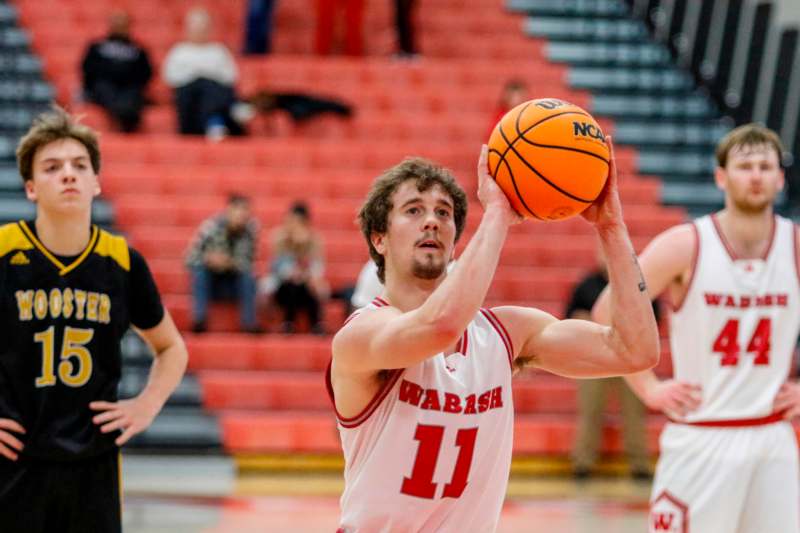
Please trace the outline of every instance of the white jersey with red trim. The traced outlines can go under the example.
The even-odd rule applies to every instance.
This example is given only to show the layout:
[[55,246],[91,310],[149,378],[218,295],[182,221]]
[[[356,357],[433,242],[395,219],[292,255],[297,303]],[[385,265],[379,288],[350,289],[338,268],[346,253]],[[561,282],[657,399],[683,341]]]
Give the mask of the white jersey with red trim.
[[[441,353],[409,368],[389,371],[384,385],[365,409],[356,417],[346,418],[336,413],[345,459],[345,489],[341,499],[342,512],[340,530],[347,533],[408,532],[490,532],[496,529],[506,490],[511,460],[514,421],[511,384],[513,347],[504,327],[490,310],[482,309],[469,324],[453,354]],[[356,313],[367,312],[389,304],[379,299]],[[327,375],[328,389],[333,400],[329,367]]]
[[697,236],[693,274],[684,301],[671,317],[670,338],[675,380],[699,384],[702,388],[702,405],[682,420],[688,422],[745,420],[770,416],[775,395],[789,374],[800,323],[800,285],[798,281],[795,228],[791,221],[775,216],[770,246],[762,259],[738,259],[725,239],[713,214],[696,220],[694,226]]

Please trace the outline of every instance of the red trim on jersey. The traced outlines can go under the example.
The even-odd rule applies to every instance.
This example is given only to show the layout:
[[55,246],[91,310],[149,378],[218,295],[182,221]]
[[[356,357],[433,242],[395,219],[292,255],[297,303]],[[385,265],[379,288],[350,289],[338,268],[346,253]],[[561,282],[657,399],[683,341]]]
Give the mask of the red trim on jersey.
[[485,308],[481,308],[480,311],[495,329],[501,338],[506,348],[511,369],[513,370],[513,361],[514,359],[513,344],[509,335],[508,334],[506,329],[502,323],[492,311]]
[[792,233],[794,249],[794,254],[796,271],[798,278],[799,283],[800,281],[800,252],[798,249],[798,238],[800,238],[800,232],[798,229],[798,227],[792,224],[793,229]]
[[390,306],[390,304],[381,298],[379,297],[375,297],[373,301],[371,303],[377,306],[378,307]]
[[745,427],[766,425],[782,421],[784,420],[785,411],[779,411],[766,416],[757,418],[741,419],[717,420],[707,421],[685,422],[671,420],[675,423],[694,426],[709,427]]
[[[743,259],[737,255],[721,230],[720,226],[715,213],[710,216],[711,218],[714,229],[732,261]],[[772,225],[769,239],[769,243],[765,251],[760,258],[762,260],[766,260],[773,246],[775,234],[776,234],[777,221],[774,215],[772,221]]]
[[341,415],[336,407],[334,394],[331,381],[331,361],[328,365],[326,371],[326,388],[334,410],[337,420],[342,427],[349,428],[353,428],[358,426],[365,422],[378,407],[383,400],[387,395],[403,372],[403,369],[391,370],[388,378],[381,386],[372,399],[359,414],[353,417],[345,417]]
[[468,330],[465,330],[460,341],[460,345],[458,350],[456,350],[465,356],[467,356],[468,350]]
[[678,312],[682,307],[692,287],[696,272],[699,260],[700,248],[700,237],[699,232],[695,223],[692,223],[692,228],[695,235],[695,240],[693,257],[690,275],[686,290],[679,302],[675,303],[673,301],[673,312]]
[[344,322],[342,326],[342,327],[346,326],[349,322],[360,314],[360,310],[356,310],[358,311],[354,311]]

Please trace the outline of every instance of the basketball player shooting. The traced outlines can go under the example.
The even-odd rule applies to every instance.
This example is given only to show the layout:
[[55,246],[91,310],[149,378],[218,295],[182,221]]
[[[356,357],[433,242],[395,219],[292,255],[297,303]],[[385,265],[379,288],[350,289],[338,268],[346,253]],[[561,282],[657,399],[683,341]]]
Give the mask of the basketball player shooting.
[[[660,455],[651,496],[649,532],[684,532],[701,533],[795,533],[800,532],[797,441],[790,420],[800,414],[800,386],[788,380],[792,356],[800,327],[800,286],[798,282],[798,233],[793,223],[772,213],[774,199],[785,183],[780,161],[783,146],[775,133],[752,123],[735,129],[720,141],[717,150],[716,184],[725,194],[725,206],[721,211],[673,228],[656,237],[641,255],[642,269],[653,298],[664,293],[673,303],[670,332],[674,378],[662,382],[650,371],[626,377],[631,387],[649,407],[665,412],[670,419],[660,437]],[[613,303],[616,286],[602,295],[593,310],[597,320],[606,321],[617,313]]]
[[350,317],[334,338],[326,382],[336,413],[346,463],[340,532],[435,531],[439,532],[490,531],[496,530],[509,476],[513,435],[512,373],[520,367],[533,366],[566,376],[595,377],[635,372],[652,367],[658,361],[659,341],[653,312],[622,217],[613,163],[605,192],[582,216],[594,225],[608,261],[610,283],[615,287],[611,303],[614,319],[609,327],[582,320],[559,320],[541,310],[519,307],[481,308],[492,279],[510,226],[521,220],[487,170],[487,147],[483,147],[478,165],[478,197],[484,210],[480,225],[449,275],[446,270],[466,221],[467,197],[449,172],[423,159],[408,159],[377,178],[358,218],[385,289],[382,295]]

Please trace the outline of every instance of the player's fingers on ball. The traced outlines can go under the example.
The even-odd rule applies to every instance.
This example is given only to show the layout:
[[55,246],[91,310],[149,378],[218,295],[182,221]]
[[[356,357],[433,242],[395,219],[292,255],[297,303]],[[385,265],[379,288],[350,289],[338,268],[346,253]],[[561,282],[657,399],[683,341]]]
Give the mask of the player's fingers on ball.
[[0,443],[20,451],[24,448],[24,444],[14,436],[11,434],[0,430]]
[[1,428],[13,431],[24,434],[25,430],[19,423],[12,419],[0,419],[0,428]]

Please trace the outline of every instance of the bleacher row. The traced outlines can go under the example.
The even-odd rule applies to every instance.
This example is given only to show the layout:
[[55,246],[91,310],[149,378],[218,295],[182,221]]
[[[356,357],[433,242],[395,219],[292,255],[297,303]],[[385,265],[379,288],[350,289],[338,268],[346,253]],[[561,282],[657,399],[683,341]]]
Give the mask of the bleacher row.
[[[17,0],[12,3],[24,28],[7,50],[28,54],[26,34],[59,101],[85,114],[87,122],[101,129],[104,164],[101,180],[104,197],[114,208],[105,214],[148,259],[169,308],[181,329],[188,329],[190,300],[182,255],[198,222],[222,208],[227,191],[244,191],[253,197],[256,214],[265,229],[275,225],[292,201],[300,197],[310,202],[313,221],[326,240],[328,278],[336,288],[353,281],[368,254],[354,222],[359,202],[375,175],[408,155],[423,155],[451,167],[472,194],[475,185],[474,166],[480,144],[488,138],[489,124],[503,83],[512,77],[527,80],[533,97],[561,97],[595,112],[606,130],[622,137],[618,152],[622,195],[629,227],[638,248],[656,233],[684,219],[684,210],[660,206],[661,182],[642,175],[670,168],[655,149],[645,157],[623,142],[640,136],[647,119],[654,116],[694,116],[700,121],[710,113],[707,101],[681,92],[624,94],[624,79],[614,91],[594,96],[585,90],[597,86],[602,76],[551,62],[582,56],[574,49],[525,34],[525,17],[508,12],[502,0],[420,0],[419,5],[421,60],[401,63],[390,58],[392,35],[388,3],[372,2],[366,19],[368,58],[311,57],[313,23],[304,3],[278,2],[274,56],[239,58],[242,95],[263,88],[319,93],[352,102],[356,113],[351,120],[323,118],[298,127],[274,117],[258,117],[251,136],[210,145],[205,139],[177,138],[169,91],[156,79],[151,90],[155,104],[146,111],[143,133],[125,136],[113,132],[100,110],[75,102],[80,57],[89,36],[100,36],[110,8],[123,5],[133,13],[135,36],[152,51],[157,66],[171,44],[179,39],[181,15],[194,1],[73,2],[66,0]],[[338,438],[324,391],[322,372],[329,358],[330,338],[268,334],[259,337],[235,333],[236,310],[225,305],[213,308],[209,334],[186,334],[190,355],[190,374],[155,425],[139,439],[138,445],[207,449],[220,439],[226,452],[237,454],[316,452],[338,454]],[[568,290],[595,262],[595,243],[589,227],[579,219],[555,224],[525,224],[512,229],[487,304],[512,303],[535,306],[561,316]],[[574,437],[575,382],[536,372],[519,377],[515,391],[517,418],[515,451],[519,454],[567,455]],[[223,3],[203,2],[217,19],[218,35],[236,52],[241,41],[243,0]],[[148,363],[145,347],[130,337],[126,342],[126,376],[122,394],[133,394],[141,385]],[[327,328],[332,332],[342,323],[344,311],[339,302],[326,305]],[[603,450],[618,452],[620,441],[615,422],[604,435]],[[0,114],[23,101],[37,103],[22,93],[6,101],[0,90]],[[464,243],[474,229],[481,211],[473,200]],[[655,449],[660,417],[649,420],[649,445]],[[262,239],[257,266],[262,272],[269,257]],[[1,179],[0,194],[16,195],[10,179]],[[649,68],[660,68],[661,54],[651,51],[653,59],[641,62]],[[706,169],[706,158],[685,174],[693,176]],[[49,87],[28,75],[30,87]],[[563,37],[562,43],[580,40],[577,33]],[[651,77],[657,84],[673,74]],[[616,51],[603,55],[613,63]],[[669,370],[668,356],[659,368]],[[674,140],[666,134],[662,148]]]

